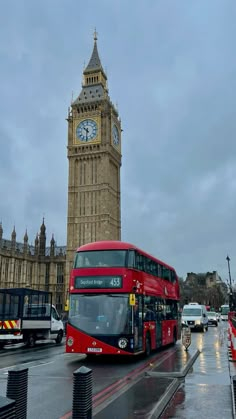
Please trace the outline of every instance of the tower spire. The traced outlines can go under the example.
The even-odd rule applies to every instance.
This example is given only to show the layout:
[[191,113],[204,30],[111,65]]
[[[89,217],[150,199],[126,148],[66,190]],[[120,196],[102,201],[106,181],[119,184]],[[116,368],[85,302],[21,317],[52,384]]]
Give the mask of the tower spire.
[[95,43],[97,40],[97,36],[98,34],[96,30],[96,26],[94,32],[94,39]]
[[39,244],[39,255],[41,256],[45,256],[46,244],[46,227],[44,222],[44,218],[43,216],[43,221],[41,227],[40,227]]
[[71,106],[87,103],[88,102],[101,101],[108,96],[107,77],[105,72],[102,66],[100,58],[98,53],[97,42],[98,34],[95,28],[93,36],[94,40],[94,44],[92,54],[88,63],[86,67],[84,68],[83,73],[82,91],[75,101],[72,101]]
[[94,45],[92,54],[89,62],[87,66],[84,71],[84,74],[91,73],[91,72],[101,70],[99,71],[103,71],[104,75],[105,73],[102,66],[98,52],[97,43],[97,36],[98,34],[95,27],[94,36],[93,34],[94,40]]

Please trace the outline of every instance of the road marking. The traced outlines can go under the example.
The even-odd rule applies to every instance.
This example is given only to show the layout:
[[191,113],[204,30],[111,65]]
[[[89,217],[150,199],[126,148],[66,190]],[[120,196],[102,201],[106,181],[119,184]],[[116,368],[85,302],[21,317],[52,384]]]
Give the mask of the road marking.
[[[23,369],[26,365],[28,365],[33,364],[38,361],[30,361],[30,362],[19,364],[7,367],[0,369],[0,374],[2,371],[3,375],[7,375],[8,373],[8,371],[13,370],[15,368],[19,368],[21,365]],[[37,365],[35,365],[29,366],[29,370],[30,369],[46,365],[50,364],[56,361],[51,361],[49,362],[42,363],[44,362],[42,362]],[[5,371],[7,372],[4,372]]]
[[35,368],[50,364],[54,363],[54,361],[50,361],[50,362],[38,364],[39,365],[35,365],[31,367],[28,368],[30,369]]

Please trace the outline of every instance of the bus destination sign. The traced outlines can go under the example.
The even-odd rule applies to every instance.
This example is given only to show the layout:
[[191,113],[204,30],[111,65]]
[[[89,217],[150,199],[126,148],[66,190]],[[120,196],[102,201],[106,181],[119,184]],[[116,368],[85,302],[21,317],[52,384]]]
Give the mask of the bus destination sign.
[[96,276],[84,277],[80,276],[82,277],[75,277],[74,288],[77,289],[103,289],[101,288],[109,289],[122,288],[122,277],[120,276]]

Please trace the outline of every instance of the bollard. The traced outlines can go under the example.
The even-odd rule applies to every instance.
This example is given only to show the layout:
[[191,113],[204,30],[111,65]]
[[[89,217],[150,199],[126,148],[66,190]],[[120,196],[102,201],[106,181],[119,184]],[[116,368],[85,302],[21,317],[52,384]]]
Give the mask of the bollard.
[[5,397],[0,396],[0,419],[15,419],[15,401],[7,398]]
[[73,385],[73,400],[72,415],[72,419],[92,419],[92,370],[83,366],[77,370],[73,374],[74,378]]
[[18,369],[8,371],[7,390],[7,397],[11,399],[15,400],[15,419],[27,419],[27,404],[28,382],[28,368],[20,368]]
[[236,403],[236,375],[232,377],[233,391],[234,403],[234,407]]

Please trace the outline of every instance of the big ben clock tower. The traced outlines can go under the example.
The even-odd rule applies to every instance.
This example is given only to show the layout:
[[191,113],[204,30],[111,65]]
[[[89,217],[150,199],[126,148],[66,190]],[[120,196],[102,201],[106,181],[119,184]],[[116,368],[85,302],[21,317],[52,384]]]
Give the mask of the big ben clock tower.
[[100,240],[119,240],[121,229],[120,200],[121,137],[121,122],[117,110],[112,103],[108,94],[107,77],[102,67],[97,48],[97,35],[95,31],[94,36],[94,48],[89,62],[83,73],[82,91],[70,107],[68,118],[68,158],[69,164],[68,197],[67,240],[67,280],[72,266],[75,251],[78,246],[90,242]]

